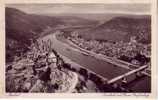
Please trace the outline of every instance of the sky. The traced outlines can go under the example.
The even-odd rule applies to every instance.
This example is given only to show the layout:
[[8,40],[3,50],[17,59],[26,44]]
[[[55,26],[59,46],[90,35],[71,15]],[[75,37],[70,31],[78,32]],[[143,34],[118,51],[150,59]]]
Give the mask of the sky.
[[72,13],[118,13],[135,14],[150,14],[150,4],[7,4],[6,7],[10,7],[18,9],[23,11],[27,13],[42,14],[55,14]]

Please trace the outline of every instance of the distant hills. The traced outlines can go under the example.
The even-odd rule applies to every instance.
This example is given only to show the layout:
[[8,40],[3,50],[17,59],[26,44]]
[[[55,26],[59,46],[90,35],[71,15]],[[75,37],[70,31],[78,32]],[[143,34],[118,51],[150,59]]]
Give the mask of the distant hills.
[[95,27],[91,29],[84,31],[81,30],[79,33],[82,37],[88,40],[90,39],[101,40],[116,42],[119,41],[129,41],[131,36],[136,36],[136,38],[138,41],[139,42],[146,43],[150,43],[151,41],[151,20],[150,16],[144,15],[146,16],[138,16],[134,15],[136,16],[127,16],[115,17],[108,21],[104,22],[103,22]]
[[[32,39],[34,40],[38,38],[41,35],[50,33],[50,30],[57,27],[62,25],[66,26],[89,25],[96,24],[96,21],[89,20],[81,18],[69,16],[61,16],[63,17],[57,16],[49,16],[43,15],[29,14],[14,8],[12,8],[6,7],[5,12],[5,20],[6,26],[5,24],[6,36],[6,48],[8,56],[11,56],[12,54],[16,54],[16,51],[19,52],[21,48],[22,51],[26,51],[28,45],[29,46],[31,44],[30,40]],[[45,31],[48,27],[49,29],[49,31]],[[16,50],[17,49],[19,50]],[[13,52],[15,53],[12,53]]]
[[[132,36],[136,36],[139,42],[146,43],[150,43],[151,39],[151,19],[149,15],[139,15],[115,14],[95,14],[78,14],[48,15],[41,15],[29,14],[14,8],[10,8],[6,7],[5,11],[6,33],[6,49],[9,55],[7,56],[11,56],[12,54],[16,54],[17,48],[18,50],[23,49],[22,51],[26,51],[28,46],[30,45],[30,40],[32,39],[36,40],[35,39],[44,34],[49,34],[52,29],[63,26],[85,26],[85,30],[83,29],[79,29],[77,30],[79,34],[80,35],[84,38],[88,40],[91,39],[116,42],[121,40],[125,41],[129,41],[130,37]],[[90,25],[94,27],[86,27]],[[48,27],[49,29],[50,30],[45,31]],[[13,53],[11,52],[16,51]]]
[[[21,41],[25,43],[28,43],[28,41],[31,37],[32,38],[39,36],[42,31],[48,27],[53,28],[58,26],[59,25],[65,25],[69,26],[80,25],[87,25],[96,24],[96,21],[89,20],[77,17],[69,16],[50,16],[42,15],[28,14],[19,10],[14,8],[10,8],[6,7],[6,26],[6,36],[16,40],[19,41]],[[23,38],[22,40],[20,39]]]

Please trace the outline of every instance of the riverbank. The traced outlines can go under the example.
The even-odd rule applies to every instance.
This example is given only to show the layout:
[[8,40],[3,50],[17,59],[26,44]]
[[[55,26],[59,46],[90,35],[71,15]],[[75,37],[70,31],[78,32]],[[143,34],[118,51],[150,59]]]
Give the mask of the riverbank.
[[137,68],[140,66],[134,65],[132,64],[118,59],[111,57],[105,56],[107,55],[98,54],[94,52],[84,49],[80,47],[72,41],[67,39],[63,40],[61,40],[65,38],[64,37],[60,38],[58,35],[58,33],[56,36],[58,40],[59,38],[59,41],[63,41],[61,42],[66,43],[75,48],[77,48],[74,50],[78,50],[77,51],[88,56],[91,56],[101,60],[103,60],[116,65],[124,68],[129,69],[133,67],[133,68]]
[[[99,59],[115,65],[119,67],[121,67],[129,70],[133,70],[138,68],[142,66],[135,65],[124,61],[123,61],[116,58],[107,56],[102,54],[98,54],[92,51],[90,51],[80,47],[72,41],[70,40],[72,39],[68,40],[70,39],[65,39],[65,38],[60,36],[57,34],[53,36],[55,37],[60,41],[73,47],[75,51],[79,52],[84,55],[89,56],[91,56],[97,59]],[[148,74],[147,70],[149,69],[145,70],[145,72],[143,72],[145,75],[150,76],[150,70]]]

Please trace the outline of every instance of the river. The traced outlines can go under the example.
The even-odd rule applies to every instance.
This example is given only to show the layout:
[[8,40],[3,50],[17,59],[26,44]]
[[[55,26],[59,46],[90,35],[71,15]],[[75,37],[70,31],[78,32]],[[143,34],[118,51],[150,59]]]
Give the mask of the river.
[[[111,79],[118,76],[119,75],[121,75],[128,72],[129,71],[131,70],[127,69],[117,66],[114,65],[99,59],[93,58],[95,57],[87,56],[77,51],[72,47],[67,44],[64,43],[56,39],[55,34],[51,34],[46,36],[42,39],[48,40],[46,39],[51,39],[53,43],[53,48],[58,52],[64,56],[68,57],[68,58],[82,66],[92,71],[101,76],[105,77],[107,79]],[[139,80],[135,80],[137,81],[135,83],[131,83],[126,87],[129,88],[134,89],[134,90],[139,92],[146,91],[146,92],[150,91],[150,79],[149,77],[145,77]],[[137,84],[138,82],[140,86],[141,85],[143,86],[139,87]],[[142,89],[143,87],[144,89],[144,90]]]

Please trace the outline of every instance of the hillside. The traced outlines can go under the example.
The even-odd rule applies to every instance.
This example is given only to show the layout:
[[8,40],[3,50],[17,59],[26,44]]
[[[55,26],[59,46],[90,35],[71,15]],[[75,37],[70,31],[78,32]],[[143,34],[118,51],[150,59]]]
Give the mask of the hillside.
[[87,25],[91,25],[97,23],[94,21],[88,20],[71,16],[61,16],[63,17],[57,16],[51,16],[43,15],[29,14],[14,8],[12,8],[6,7],[5,12],[6,32],[6,42],[7,58],[12,56],[16,54],[15,52],[22,52],[27,50],[27,48],[31,43],[30,39],[31,40],[35,40],[40,36],[46,34],[50,34],[54,27],[55,28],[63,26],[74,26]]
[[80,31],[79,34],[84,38],[88,40],[91,39],[102,40],[115,42],[120,41],[129,41],[131,36],[136,36],[136,38],[139,42],[146,43],[150,43],[151,39],[151,20],[150,16],[140,17],[125,17],[121,16],[123,17],[117,17],[113,18],[110,20],[97,26],[96,27],[86,31]]
[[[12,8],[6,8],[6,36],[22,42],[27,44],[29,43],[28,41],[29,39],[34,37],[40,34],[40,32],[48,26],[54,27],[53,26],[63,23],[59,20],[56,19],[58,18],[46,17],[48,16],[33,15],[27,14],[19,10]],[[22,38],[24,39],[21,39]]]
[[6,55],[7,61],[11,61],[10,57],[11,58],[13,58],[14,55],[19,55],[19,53],[21,53],[25,51],[27,51],[28,47],[32,41],[29,40],[37,38],[44,29],[49,26],[52,27],[56,26],[54,25],[62,24],[62,22],[56,18],[50,17],[45,16],[35,15],[28,14],[17,9],[11,8],[6,7],[5,12],[6,20],[5,18],[6,26]]
[[[6,7],[6,14],[5,12],[6,20],[6,36],[14,39],[18,41],[21,41],[25,43],[28,43],[28,41],[30,38],[34,38],[39,36],[43,30],[49,27],[50,28],[52,28],[57,27],[62,25],[66,26],[83,25],[90,25],[98,23],[95,21],[89,20],[82,18],[75,17],[71,16],[50,16],[42,15],[28,14],[19,10],[14,8],[10,8]],[[24,39],[21,39],[22,38]]]

